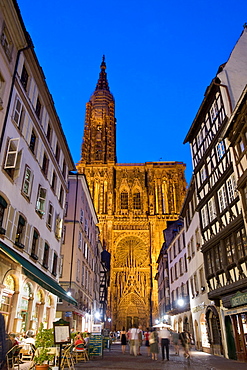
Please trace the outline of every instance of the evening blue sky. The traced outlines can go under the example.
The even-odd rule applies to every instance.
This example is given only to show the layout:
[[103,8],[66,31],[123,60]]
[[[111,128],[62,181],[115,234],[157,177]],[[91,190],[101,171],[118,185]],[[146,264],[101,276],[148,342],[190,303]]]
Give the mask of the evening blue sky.
[[85,105],[95,88],[99,74],[102,55],[106,56],[107,73],[110,89],[115,98],[117,125],[117,163],[141,163],[153,161],[181,161],[187,164],[186,178],[189,183],[192,173],[192,165],[189,144],[183,145],[183,141],[202,101],[206,88],[214,77],[220,65],[226,62],[243,29],[243,25],[247,20],[247,1],[199,0],[177,1],[155,0],[151,1],[141,0],[87,0],[18,0],[24,23],[32,38],[39,61],[42,67],[68,142],[71,153],[76,164],[80,159],[85,113]]

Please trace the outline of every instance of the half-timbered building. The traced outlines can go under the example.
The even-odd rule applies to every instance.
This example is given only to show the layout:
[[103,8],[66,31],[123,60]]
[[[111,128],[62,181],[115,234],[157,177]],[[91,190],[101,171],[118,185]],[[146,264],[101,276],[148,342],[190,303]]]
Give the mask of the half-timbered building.
[[247,82],[247,30],[246,25],[227,62],[220,67],[215,77],[206,91],[204,99],[183,143],[189,142],[191,146],[196,188],[198,199],[198,207],[202,237],[202,250],[204,258],[206,278],[209,290],[208,296],[211,302],[206,309],[206,318],[209,342],[213,353],[240,360],[247,359],[244,353],[238,353],[236,349],[231,343],[228,333],[231,329],[231,324],[229,316],[224,316],[224,312],[229,306],[229,295],[245,288],[247,284],[247,273],[245,259],[247,254],[244,223],[240,205],[240,200],[236,185],[236,178],[231,153],[227,142],[224,137],[224,129],[241,94]]
[[229,140],[233,155],[233,160],[235,172],[237,188],[239,192],[241,206],[243,213],[245,225],[245,229],[242,234],[243,240],[239,240],[240,234],[237,235],[236,243],[232,245],[236,252],[238,258],[237,265],[241,266],[240,271],[242,278],[240,281],[236,290],[229,292],[224,298],[225,302],[224,306],[228,308],[224,313],[229,323],[230,329],[228,333],[229,340],[234,341],[235,350],[240,358],[247,359],[247,289],[246,284],[247,246],[246,233],[247,227],[247,88],[246,86],[240,98],[228,123],[225,137]]

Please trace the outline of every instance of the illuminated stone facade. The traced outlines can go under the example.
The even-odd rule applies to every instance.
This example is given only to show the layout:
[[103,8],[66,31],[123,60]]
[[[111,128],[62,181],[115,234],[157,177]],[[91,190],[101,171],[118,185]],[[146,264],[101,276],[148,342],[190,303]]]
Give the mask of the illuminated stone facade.
[[155,277],[157,270],[156,263],[163,241],[163,232],[168,221],[177,219],[184,199],[186,185],[184,176],[185,164],[181,162],[148,162],[139,164],[116,164],[116,154],[115,103],[109,88],[105,70],[106,66],[103,58],[100,75],[95,91],[87,104],[81,159],[77,166],[78,172],[86,175],[96,211],[99,221],[100,237],[107,249],[111,254],[110,284],[107,316],[112,318],[113,328],[119,329],[123,326],[128,328],[135,323],[140,324],[144,327],[151,325],[154,318],[158,317],[158,291]]

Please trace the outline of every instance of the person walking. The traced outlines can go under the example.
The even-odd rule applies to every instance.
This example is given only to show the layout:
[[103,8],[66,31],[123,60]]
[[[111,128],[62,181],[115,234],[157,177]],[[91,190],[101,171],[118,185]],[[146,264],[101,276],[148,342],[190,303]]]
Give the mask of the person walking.
[[149,339],[151,332],[150,334],[149,328],[147,328],[145,333],[144,334],[145,341],[145,345],[147,349],[147,353],[149,357],[150,355],[150,346]]
[[169,360],[169,347],[171,335],[169,330],[167,328],[163,327],[162,328],[159,332],[159,338],[161,347],[162,357],[163,362],[165,358],[164,348],[165,350],[166,348],[166,358],[168,362]]
[[141,355],[140,350],[140,349],[142,345],[143,339],[143,333],[141,324],[138,328],[138,355]]
[[139,328],[138,330],[137,325],[134,324],[132,328],[129,330],[130,346],[130,354],[134,354],[136,357],[138,353],[139,340],[138,339]]
[[175,350],[175,355],[179,355],[179,346],[180,334],[178,332],[174,331],[171,334],[172,338],[172,342],[174,346]]
[[127,342],[127,338],[126,334],[125,327],[123,327],[121,332],[120,333],[120,338],[122,349],[122,353],[125,354],[126,346]]
[[156,328],[152,328],[151,331],[149,339],[150,347],[150,351],[152,358],[152,360],[156,360],[158,359],[159,347],[158,345],[159,341],[158,333],[156,332]]
[[184,330],[181,334],[180,332],[180,337],[181,343],[184,349],[184,356],[185,358],[189,358],[191,357],[190,352],[190,333],[186,330]]

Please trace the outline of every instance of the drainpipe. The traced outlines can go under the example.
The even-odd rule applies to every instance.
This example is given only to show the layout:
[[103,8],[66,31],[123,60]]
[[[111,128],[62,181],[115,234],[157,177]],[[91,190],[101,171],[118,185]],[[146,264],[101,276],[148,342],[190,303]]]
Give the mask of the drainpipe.
[[0,153],[2,149],[3,140],[5,133],[7,122],[8,117],[10,108],[10,104],[11,104],[14,86],[16,76],[17,72],[18,65],[21,52],[22,52],[31,47],[34,47],[30,39],[27,46],[23,48],[18,50],[17,55],[14,71],[12,79],[11,87],[10,91],[9,98],[6,110],[3,127],[0,140]]

